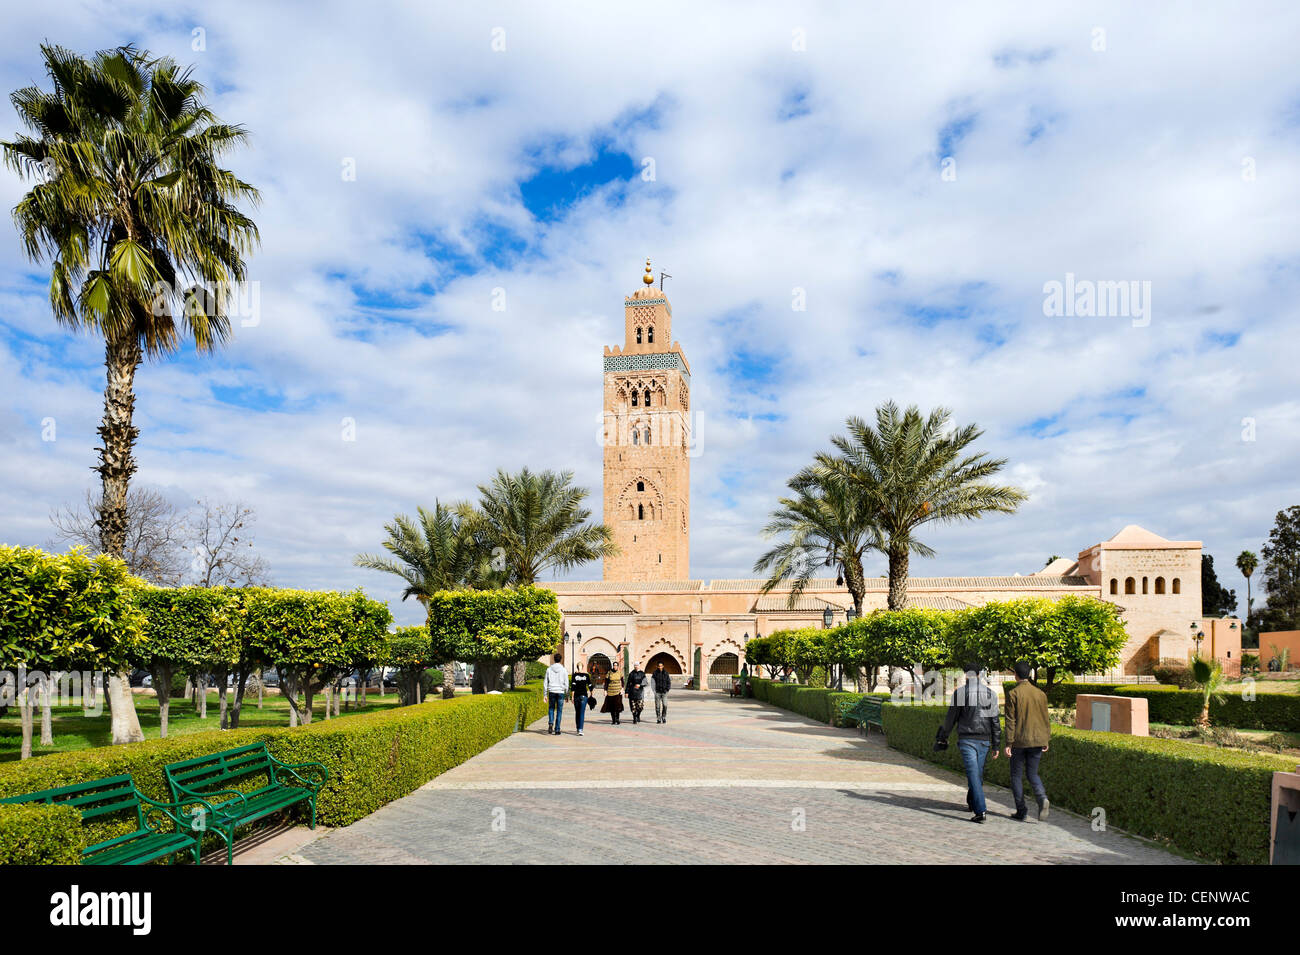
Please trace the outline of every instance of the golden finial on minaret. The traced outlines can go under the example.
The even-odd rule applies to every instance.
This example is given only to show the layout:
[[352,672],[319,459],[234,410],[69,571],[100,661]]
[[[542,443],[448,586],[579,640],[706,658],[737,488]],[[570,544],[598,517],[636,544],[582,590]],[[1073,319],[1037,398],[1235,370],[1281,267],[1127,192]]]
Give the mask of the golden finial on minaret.
[[648,257],[646,261],[645,272],[642,279],[647,286],[653,285],[654,281],[650,260]]

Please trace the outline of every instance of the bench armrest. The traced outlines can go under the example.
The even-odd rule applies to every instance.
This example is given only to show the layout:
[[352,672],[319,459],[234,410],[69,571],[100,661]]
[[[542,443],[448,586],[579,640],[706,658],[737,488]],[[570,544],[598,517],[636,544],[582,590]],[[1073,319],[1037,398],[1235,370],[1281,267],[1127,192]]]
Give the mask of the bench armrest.
[[[307,762],[295,764],[285,763],[270,755],[271,762],[279,769],[284,770],[300,782],[309,787],[319,789],[329,778],[328,769],[322,764],[318,762]],[[311,774],[318,775],[319,779],[306,779],[296,771],[302,770]]]
[[210,814],[214,812],[212,804],[200,797],[191,795],[174,802],[166,802],[152,799],[137,790],[137,794],[142,804],[142,815],[148,828],[152,831],[162,833],[151,822],[148,814],[149,810],[155,810],[161,813],[178,827],[184,830],[193,831],[192,820],[195,814],[191,812],[186,812],[187,807],[198,806]]
[[178,784],[176,788],[187,798],[181,800],[181,802],[197,801],[207,808],[209,812],[214,812],[216,808],[210,801],[211,797],[227,795],[237,797],[242,804],[246,805],[248,800],[244,794],[236,790],[216,790],[200,794]]

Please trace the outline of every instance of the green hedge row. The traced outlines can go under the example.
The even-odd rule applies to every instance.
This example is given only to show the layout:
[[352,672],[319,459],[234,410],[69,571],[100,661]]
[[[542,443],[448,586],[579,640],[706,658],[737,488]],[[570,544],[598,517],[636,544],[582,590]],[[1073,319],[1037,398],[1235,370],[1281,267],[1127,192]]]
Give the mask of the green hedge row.
[[67,864],[78,864],[80,851],[83,845],[80,829],[80,814],[72,807],[29,804],[0,805],[0,865]]
[[[539,683],[530,683],[516,691],[429,702],[293,728],[210,731],[126,745],[55,754],[0,766],[0,798],[126,773],[131,774],[138,788],[153,799],[171,799],[162,770],[165,764],[265,740],[272,754],[284,762],[318,761],[328,767],[329,779],[317,798],[317,821],[328,826],[346,826],[486,749],[547,713]],[[78,827],[77,849],[134,829],[135,818],[116,815]],[[23,850],[20,842],[28,838],[21,821],[0,829],[0,862]],[[62,861],[52,854],[37,861]]]
[[[1048,693],[1049,705],[1057,707],[1074,707],[1079,694],[1115,695],[1140,697],[1148,700],[1148,715],[1151,722],[1191,726],[1200,715],[1202,703],[1201,693],[1196,690],[1186,690],[1167,685],[1133,684],[1067,684],[1055,684]],[[1217,695],[1211,699],[1210,724],[1226,727],[1291,732],[1300,732],[1300,696],[1272,693],[1259,693],[1254,700],[1248,701],[1237,692]],[[1007,681],[1004,685],[1004,693],[1016,684]]]
[[[839,705],[843,702],[855,700],[865,694],[849,691],[839,691],[795,684],[788,684],[766,679],[751,678],[755,698],[792,711],[824,723],[839,726],[857,726],[856,720],[841,718]],[[890,694],[885,692],[867,694],[889,700]]]
[[[1098,806],[1106,811],[1106,825],[1162,841],[1192,854],[1221,863],[1268,864],[1271,781],[1274,771],[1294,769],[1293,760],[1227,751],[1179,741],[1085,731],[1053,726],[1050,750],[1044,757],[1039,771],[1053,803],[1088,817]],[[962,772],[957,746],[936,754],[931,747],[946,710],[937,706],[886,705],[882,715],[889,746]],[[1000,786],[1009,786],[1008,759],[988,761],[986,778]]]

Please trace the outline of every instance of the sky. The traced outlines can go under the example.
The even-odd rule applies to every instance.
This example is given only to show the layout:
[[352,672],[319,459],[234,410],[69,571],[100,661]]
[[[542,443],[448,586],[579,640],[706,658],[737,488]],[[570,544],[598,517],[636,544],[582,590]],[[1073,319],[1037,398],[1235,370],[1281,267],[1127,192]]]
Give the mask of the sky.
[[[246,126],[251,142],[226,163],[263,195],[253,215],[263,239],[248,268],[256,290],[229,346],[209,357],[184,349],[137,374],[138,481],[183,505],[201,497],[245,502],[257,511],[252,535],[278,586],[367,589],[407,624],[421,617],[391,578],[352,566],[354,554],[377,549],[392,515],[472,496],[497,468],[571,469],[600,516],[602,345],[622,344],[622,299],[637,287],[645,258],[667,273],[674,332],[693,367],[692,577],[746,577],[766,545],[759,532],[790,477],[845,426],[885,401],[952,408],[955,422],[983,428],[977,448],[1009,461],[1004,476],[1031,495],[1018,513],[926,532],[938,556],[911,564],[914,575],[1029,573],[1137,523],[1169,538],[1203,540],[1224,582],[1245,598],[1235,554],[1262,546],[1277,510],[1298,503],[1300,233],[1294,216],[1300,194],[1300,8],[1293,3],[1024,5],[680,3],[673,4],[48,2],[7,8],[0,60],[3,89],[48,84],[37,48],[45,40],[85,53],[129,42],[193,66],[219,117]],[[55,326],[47,303],[48,263],[27,261],[7,215],[0,232],[0,542],[39,546],[51,541],[50,511],[81,498],[92,483],[103,389],[102,342]],[[1050,289],[1122,282],[1135,292],[1124,309],[1053,308]],[[1,170],[0,206],[12,210],[26,186]],[[20,130],[9,102],[0,103],[0,138]],[[595,564],[569,576],[599,578]]]

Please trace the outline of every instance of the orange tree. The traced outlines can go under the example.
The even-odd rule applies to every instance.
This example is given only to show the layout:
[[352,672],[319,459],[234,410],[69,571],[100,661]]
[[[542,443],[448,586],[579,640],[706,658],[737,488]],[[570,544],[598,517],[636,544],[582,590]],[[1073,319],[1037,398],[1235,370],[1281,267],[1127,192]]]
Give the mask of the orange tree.
[[475,670],[474,692],[490,692],[501,687],[501,667],[537,658],[556,649],[561,641],[560,615],[555,593],[548,589],[524,585],[497,590],[477,591],[464,590],[435,592],[429,599],[429,630],[434,661],[445,665],[454,660],[473,663]]

